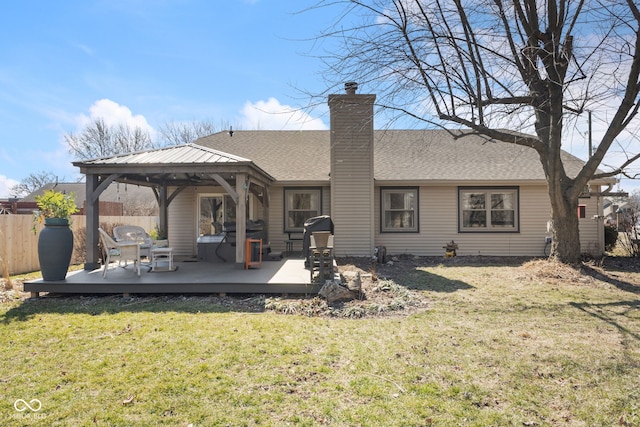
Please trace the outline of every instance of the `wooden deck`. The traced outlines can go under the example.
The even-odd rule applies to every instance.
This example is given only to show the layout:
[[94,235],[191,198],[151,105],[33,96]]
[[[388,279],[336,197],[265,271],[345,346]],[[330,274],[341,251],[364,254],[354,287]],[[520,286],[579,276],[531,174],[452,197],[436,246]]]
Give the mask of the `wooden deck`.
[[320,288],[320,284],[311,284],[310,271],[304,267],[304,259],[287,258],[277,261],[263,261],[261,267],[245,270],[232,263],[211,263],[188,259],[174,259],[175,271],[151,272],[149,267],[143,264],[140,277],[137,276],[131,263],[127,268],[119,267],[112,263],[104,279],[102,275],[102,269],[91,271],[82,270],[68,273],[64,281],[51,281],[35,280],[24,283],[24,290],[35,296],[42,292],[55,293],[94,294],[161,294],[178,293],[191,294],[202,293],[206,294],[217,293],[229,294],[233,293],[288,294],[316,294]]

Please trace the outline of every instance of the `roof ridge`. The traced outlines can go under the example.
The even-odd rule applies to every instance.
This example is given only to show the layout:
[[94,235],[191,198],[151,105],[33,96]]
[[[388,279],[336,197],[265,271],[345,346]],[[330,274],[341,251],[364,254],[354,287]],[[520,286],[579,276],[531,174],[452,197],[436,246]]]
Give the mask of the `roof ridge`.
[[191,143],[185,144],[209,153],[218,155],[230,158],[230,159],[235,160],[239,162],[250,162],[251,159],[246,158],[228,153],[208,147],[195,143]]

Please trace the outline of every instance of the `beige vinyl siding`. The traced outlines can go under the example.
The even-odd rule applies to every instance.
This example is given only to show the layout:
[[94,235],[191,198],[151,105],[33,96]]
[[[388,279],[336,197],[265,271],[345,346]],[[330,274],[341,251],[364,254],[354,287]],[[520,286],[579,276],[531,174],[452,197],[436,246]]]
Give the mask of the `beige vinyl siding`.
[[[169,240],[177,255],[186,256],[195,256],[197,253],[197,237],[198,194],[227,194],[223,188],[218,186],[205,187],[189,188],[180,193],[169,205]],[[255,220],[262,219],[263,215],[262,203],[252,194],[249,197],[249,219]],[[270,221],[269,226],[274,226]],[[271,202],[273,204],[273,196]]]
[[287,235],[283,233],[283,223],[284,219],[283,206],[283,187],[279,186],[271,186],[269,190],[268,228],[268,232],[269,244],[273,252],[285,252],[285,242]]
[[335,231],[334,243],[336,256],[371,256],[374,244],[374,178],[373,155],[373,103],[376,97],[372,95],[330,95],[329,102],[331,113],[331,208]]
[[[288,234],[284,232],[285,209],[284,202],[284,189],[295,187],[289,185],[285,186],[277,185],[273,185],[269,191],[270,196],[269,209],[268,234],[270,247],[273,252],[284,252],[286,248],[285,242],[288,238]],[[330,186],[322,186],[322,198],[321,215],[330,215]],[[304,188],[318,188],[318,185],[303,185]],[[301,249],[301,243],[297,243],[294,250],[298,251]],[[297,234],[296,237],[301,237],[301,234]]]
[[326,186],[322,187],[322,198],[323,196],[322,205],[322,215],[327,215],[331,216],[331,190],[330,186]]
[[[585,218],[579,219],[579,229],[582,253],[586,253],[596,255],[602,254],[604,250],[604,227],[602,215],[602,198],[596,197],[584,198],[579,199],[579,205],[586,205],[586,213]],[[594,188],[593,191],[599,191],[599,188]]]
[[445,252],[442,248],[447,241],[457,240],[456,227],[457,216],[451,217],[455,209],[457,194],[449,187],[418,187],[418,209],[419,233],[394,233],[390,232],[380,233],[381,215],[380,186],[375,189],[375,221],[376,227],[375,246],[385,246],[389,255],[408,254],[423,256],[441,255]]
[[373,247],[372,237],[374,218],[373,208],[374,204],[373,185],[373,178],[360,159],[352,159],[349,162],[345,161],[342,166],[349,169],[349,177],[340,181],[342,185],[336,185],[333,192],[332,211],[334,218],[335,235],[334,240],[336,256],[366,256],[370,255]]
[[[543,256],[547,222],[550,218],[551,210],[545,185],[519,185],[519,209],[520,233],[458,233],[458,186],[422,186],[418,188],[419,200],[419,233],[380,233],[380,186],[373,191],[374,246],[385,246],[389,255],[408,254],[420,256],[444,256],[444,245],[453,239],[459,246],[458,255],[505,256]],[[368,226],[361,227],[361,218],[369,210],[358,208],[366,207],[368,198],[357,191],[350,191],[350,186],[345,186],[335,193],[339,199],[334,203],[342,207],[342,221],[336,221],[331,212],[331,193],[329,186],[322,186],[322,214],[331,215],[336,227],[336,255],[370,256]],[[196,219],[198,193],[225,193],[220,187],[203,187],[198,189],[190,188],[179,194],[169,206],[169,241],[178,256],[192,256],[197,254]],[[284,186],[274,185],[269,189],[268,229],[269,243],[272,251],[284,252],[287,236],[284,232]],[[580,234],[583,252],[597,254],[603,252],[602,221],[592,219],[599,212],[601,199],[593,197],[587,199],[580,199],[579,203],[586,205],[586,218],[580,220]],[[260,202],[252,201],[253,220],[261,217],[262,210]],[[351,170],[355,182],[357,167]],[[300,251],[301,243],[296,243],[295,249]],[[365,181],[361,176],[359,185]]]
[[[197,199],[195,190],[191,187],[181,192],[170,204],[168,208],[168,236],[170,245],[174,248],[174,254],[180,256],[192,256],[197,253],[196,246],[196,203]],[[169,194],[176,190],[170,188]]]
[[388,254],[410,254],[424,256],[444,256],[443,246],[453,239],[459,246],[458,255],[507,256],[543,256],[546,231],[546,226],[551,211],[545,186],[519,186],[519,202],[520,233],[458,233],[458,186],[421,186],[419,190],[419,233],[380,233],[380,193],[377,187],[375,192],[377,209],[375,221],[377,225],[375,240],[376,246],[386,246]]

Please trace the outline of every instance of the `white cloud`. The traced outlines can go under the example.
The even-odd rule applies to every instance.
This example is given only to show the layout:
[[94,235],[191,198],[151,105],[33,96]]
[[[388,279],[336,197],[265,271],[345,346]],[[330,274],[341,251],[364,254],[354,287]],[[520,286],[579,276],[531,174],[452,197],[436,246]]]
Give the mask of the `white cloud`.
[[94,102],[89,109],[89,116],[82,114],[77,118],[78,128],[83,128],[96,119],[101,118],[109,126],[125,125],[131,128],[139,128],[148,132],[152,138],[155,136],[155,131],[143,115],[133,115],[132,111],[127,107],[111,100],[107,99],[101,99]]
[[10,188],[20,183],[3,175],[0,175],[0,198],[7,198],[12,195],[10,193]]
[[301,110],[287,105],[283,105],[276,99],[272,97],[265,101],[258,101],[254,103],[246,102],[242,110],[242,117],[240,121],[241,128],[245,130],[323,130],[328,129],[321,119],[311,117],[310,115]]

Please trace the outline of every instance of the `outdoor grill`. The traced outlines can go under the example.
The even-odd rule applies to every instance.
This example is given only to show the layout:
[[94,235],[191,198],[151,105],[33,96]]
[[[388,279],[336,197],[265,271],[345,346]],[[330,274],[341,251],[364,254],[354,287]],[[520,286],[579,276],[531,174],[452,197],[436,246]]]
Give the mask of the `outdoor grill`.
[[310,240],[312,232],[325,231],[329,231],[332,235],[334,232],[334,225],[332,220],[330,216],[326,215],[314,217],[308,219],[304,222],[303,243],[302,247],[304,259],[308,259],[309,254]]
[[[234,262],[236,255],[235,251],[237,231],[235,222],[225,222],[223,225],[224,232],[214,235],[206,235],[200,236],[197,240],[198,259],[210,262]],[[267,235],[264,221],[260,220],[253,221],[249,219],[246,223],[246,238],[255,240],[259,239],[263,241],[262,249],[263,257],[265,257],[270,253],[270,248],[267,242]]]
[[[255,239],[262,239],[266,245],[266,239],[267,237],[265,227],[265,222],[262,220],[247,220],[246,225],[246,238]],[[225,242],[235,245],[236,243],[236,222],[225,222],[223,225],[226,236]]]

